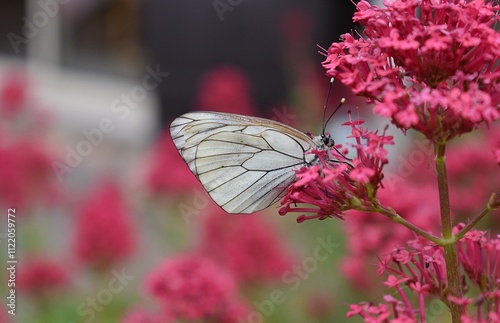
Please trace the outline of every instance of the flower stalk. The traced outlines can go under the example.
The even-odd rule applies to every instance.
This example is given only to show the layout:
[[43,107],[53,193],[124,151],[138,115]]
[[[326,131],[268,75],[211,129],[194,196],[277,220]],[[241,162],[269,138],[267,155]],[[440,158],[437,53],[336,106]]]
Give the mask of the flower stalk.
[[[442,236],[444,247],[444,251],[448,281],[449,290],[449,294],[454,297],[458,298],[462,297],[461,283],[456,249],[456,242],[453,238],[452,226],[448,182],[446,168],[445,144],[435,144],[435,160],[438,184],[440,210],[442,231]],[[462,307],[460,304],[453,302],[449,302],[453,322],[460,322],[460,317],[463,311]]]

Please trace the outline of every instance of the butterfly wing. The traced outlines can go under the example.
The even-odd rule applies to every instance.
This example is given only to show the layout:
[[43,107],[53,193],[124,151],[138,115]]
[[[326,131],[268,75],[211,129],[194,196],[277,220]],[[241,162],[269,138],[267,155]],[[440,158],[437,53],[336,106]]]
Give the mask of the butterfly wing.
[[173,121],[170,128],[172,139],[179,152],[193,173],[198,179],[215,202],[229,213],[252,213],[266,208],[276,202],[285,194],[288,187],[295,179],[295,169],[306,164],[312,156],[304,154],[314,146],[313,141],[305,134],[289,126],[271,120],[225,113],[209,112],[191,112],[183,115]]

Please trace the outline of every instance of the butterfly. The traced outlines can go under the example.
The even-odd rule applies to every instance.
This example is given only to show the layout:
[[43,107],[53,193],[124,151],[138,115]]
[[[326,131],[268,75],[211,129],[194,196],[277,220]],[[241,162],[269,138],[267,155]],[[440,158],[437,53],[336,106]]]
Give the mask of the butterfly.
[[335,144],[329,134],[312,137],[292,127],[273,120],[227,113],[213,112],[189,112],[175,119],[170,126],[171,137],[175,146],[193,174],[196,176],[213,200],[228,213],[245,214],[257,212],[270,206],[286,194],[288,188],[295,180],[295,170],[299,168],[317,163],[317,156],[310,152],[314,149],[326,150]]

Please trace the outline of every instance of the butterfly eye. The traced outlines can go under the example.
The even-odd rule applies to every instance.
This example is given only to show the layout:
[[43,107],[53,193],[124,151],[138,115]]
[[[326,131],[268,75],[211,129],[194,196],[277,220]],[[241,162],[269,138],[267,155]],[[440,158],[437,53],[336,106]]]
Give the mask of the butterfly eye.
[[330,134],[321,135],[323,144],[327,147],[333,147],[335,145],[335,141],[331,138]]

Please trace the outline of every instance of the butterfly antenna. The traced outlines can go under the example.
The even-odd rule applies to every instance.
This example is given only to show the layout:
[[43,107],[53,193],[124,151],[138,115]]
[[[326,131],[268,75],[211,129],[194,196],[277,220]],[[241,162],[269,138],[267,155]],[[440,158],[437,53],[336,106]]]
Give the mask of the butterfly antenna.
[[342,98],[339,103],[338,106],[337,106],[329,117],[324,125],[323,134],[325,133],[326,126],[333,116],[345,102],[347,100],[344,98]]
[[[324,107],[323,116],[323,124],[322,135],[325,135],[326,125],[328,121],[325,124],[326,110],[328,105],[328,101],[330,96],[331,91],[334,80],[333,76],[330,80],[330,84],[328,90],[326,99]],[[337,107],[336,111],[338,109]]]

